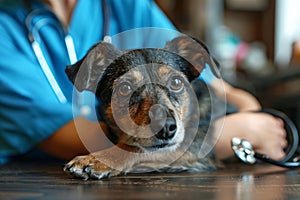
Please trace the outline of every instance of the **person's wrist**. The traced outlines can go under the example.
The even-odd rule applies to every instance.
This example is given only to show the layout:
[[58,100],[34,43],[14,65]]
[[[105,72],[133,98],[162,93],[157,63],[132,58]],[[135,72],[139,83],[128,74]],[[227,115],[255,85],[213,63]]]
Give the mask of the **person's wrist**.
[[245,112],[241,112],[236,116],[235,117],[235,122],[237,129],[241,138],[244,139],[248,140],[253,146],[257,146],[259,143],[259,139],[255,133],[255,125],[256,117],[252,112],[246,111]]

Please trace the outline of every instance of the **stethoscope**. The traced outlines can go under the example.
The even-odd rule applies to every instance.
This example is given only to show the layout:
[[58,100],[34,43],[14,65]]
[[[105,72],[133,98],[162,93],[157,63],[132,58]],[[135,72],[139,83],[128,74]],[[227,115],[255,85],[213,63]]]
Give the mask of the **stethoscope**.
[[282,167],[293,168],[300,167],[300,159],[296,155],[298,147],[299,141],[299,137],[297,129],[294,123],[283,113],[279,111],[275,110],[261,110],[257,112],[261,112],[270,114],[274,116],[283,120],[287,134],[288,145],[285,149],[286,156],[282,160],[278,161],[272,159],[267,155],[256,152],[250,142],[244,139],[236,137],[232,138],[231,142],[232,148],[235,154],[239,159],[245,163],[250,164],[255,164],[258,160]]
[[[58,32],[64,36],[64,40],[67,52],[69,59],[71,65],[77,62],[77,57],[73,38],[69,33],[67,28],[60,22],[53,12],[43,9],[30,10],[30,11],[25,20],[25,24],[27,29],[28,34],[28,38],[31,44],[33,51],[38,62],[45,76],[57,98],[60,103],[66,103],[67,99],[58,83],[55,78],[47,61],[40,45],[41,41],[40,32],[41,28],[47,26],[51,26],[57,29]],[[102,0],[103,15],[104,23],[104,36],[103,40],[107,42],[111,42],[111,38],[108,36],[109,24],[109,9],[106,8],[105,0]],[[48,17],[40,17],[43,15],[48,15]],[[35,21],[37,16],[41,18]]]

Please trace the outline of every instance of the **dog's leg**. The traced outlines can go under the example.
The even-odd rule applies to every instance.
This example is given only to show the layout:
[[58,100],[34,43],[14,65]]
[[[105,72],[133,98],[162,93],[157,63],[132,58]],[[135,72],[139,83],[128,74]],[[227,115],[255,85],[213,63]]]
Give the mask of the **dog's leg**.
[[[152,154],[151,158],[145,159],[140,160],[140,162],[135,164],[132,168],[132,172],[142,172],[140,173],[149,172],[153,172],[174,173],[186,171],[189,172],[200,172],[207,171],[216,170],[218,164],[215,160],[211,155],[204,156],[200,156],[193,152],[187,151],[181,155],[177,152],[173,152]],[[179,159],[173,159],[177,157]]]
[[190,157],[185,156],[186,160],[181,158],[177,162],[174,158],[178,157],[183,154],[178,151],[172,152],[162,152],[146,153],[130,152],[116,146],[109,149],[97,152],[84,156],[78,156],[65,165],[64,170],[68,172],[74,176],[78,178],[86,179],[101,179],[131,172],[137,172],[141,173],[154,171],[161,172],[174,172],[183,171],[187,169],[187,163],[194,159]]
[[[214,170],[216,166],[213,159],[210,157],[199,158],[196,154],[189,151],[189,150],[183,153],[178,153],[181,151],[169,152],[159,152],[148,154],[128,152],[117,147],[113,147],[109,149],[84,156],[77,156],[64,166],[64,171],[68,172],[76,177],[84,179],[101,179],[131,172],[149,172],[154,171],[171,173],[185,171],[196,172],[210,170]],[[177,157],[179,159],[173,159]]]
[[138,160],[138,153],[129,152],[116,146],[102,151],[97,152],[84,156],[78,156],[65,165],[64,170],[70,173],[76,177],[86,179],[101,179],[122,174],[125,174],[131,171],[133,165],[135,165]]

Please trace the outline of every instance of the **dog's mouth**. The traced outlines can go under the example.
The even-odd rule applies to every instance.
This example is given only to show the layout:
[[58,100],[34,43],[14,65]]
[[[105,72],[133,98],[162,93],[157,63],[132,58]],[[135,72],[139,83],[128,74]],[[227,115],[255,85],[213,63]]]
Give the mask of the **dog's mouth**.
[[149,151],[153,151],[157,150],[171,148],[173,148],[177,145],[174,143],[161,143],[163,144],[159,144],[148,146],[144,146],[143,148]]

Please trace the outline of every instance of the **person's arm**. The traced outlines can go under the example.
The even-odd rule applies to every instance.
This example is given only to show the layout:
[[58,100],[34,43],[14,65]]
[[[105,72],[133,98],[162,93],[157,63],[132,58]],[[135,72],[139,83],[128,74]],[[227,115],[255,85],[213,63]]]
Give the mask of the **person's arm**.
[[84,118],[80,117],[71,121],[63,126],[57,131],[47,139],[41,142],[38,146],[41,150],[54,156],[59,158],[66,159],[70,159],[76,156],[90,153],[104,149],[110,147],[112,143],[108,140],[104,133],[104,132],[108,131],[106,125],[102,122],[92,122]]
[[237,107],[238,111],[255,111],[261,109],[261,105],[257,99],[251,94],[244,90],[237,88],[234,87],[229,84],[221,79],[216,79],[215,77],[211,83],[211,85],[213,89],[217,96],[223,98],[225,97],[227,102],[232,104]]
[[286,138],[286,134],[282,120],[274,117],[268,114],[252,112],[261,109],[261,106],[258,100],[251,94],[243,90],[234,87],[220,79],[214,79],[211,84],[217,96],[226,100],[237,107],[239,112],[228,115],[215,121],[215,132],[217,139],[215,147],[215,151],[218,158],[222,160],[233,156],[234,154],[231,148],[231,139],[234,137],[239,137],[248,140],[253,146],[257,152],[265,154],[276,160],[279,160],[283,158],[285,154],[283,150],[287,143]]
[[[107,147],[106,137],[96,129],[100,129],[98,123],[94,123],[81,118],[74,120],[73,107],[71,102],[63,104],[58,101],[57,98],[39,65],[26,36],[22,31],[23,30],[19,23],[18,18],[4,12],[0,12],[0,32],[2,40],[0,42],[0,72],[0,81],[2,84],[0,88],[1,97],[0,100],[0,116],[1,120],[0,127],[0,159],[7,161],[12,158],[27,153],[38,145],[42,149],[47,152],[60,158],[69,159],[76,155],[85,154],[89,152]],[[79,136],[77,129],[84,129],[80,127],[86,127],[85,132],[81,131]],[[62,86],[67,86],[65,82]],[[87,149],[85,144],[89,144]]]

